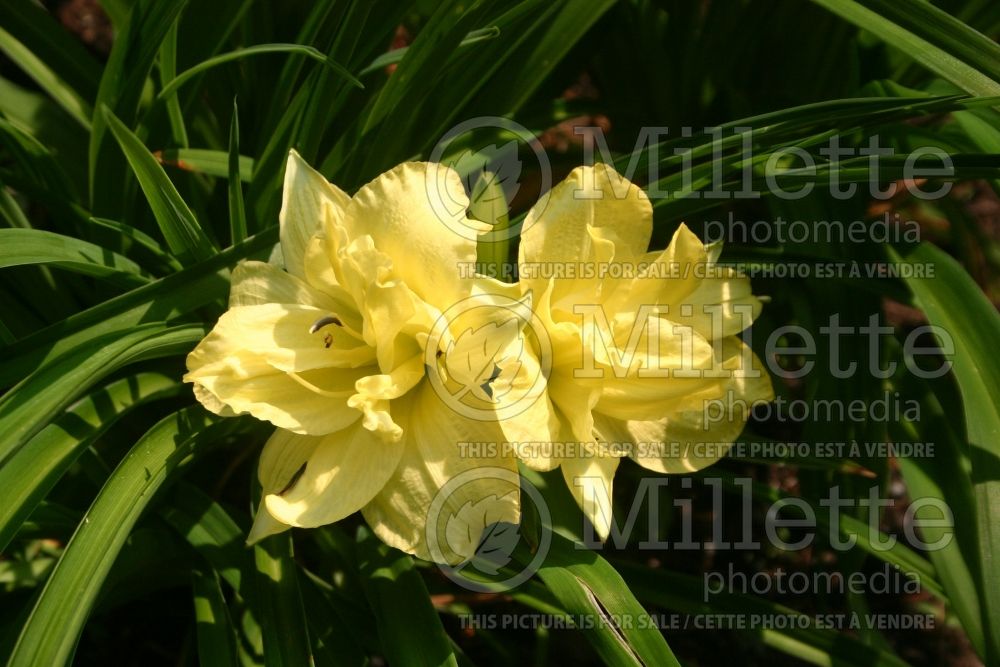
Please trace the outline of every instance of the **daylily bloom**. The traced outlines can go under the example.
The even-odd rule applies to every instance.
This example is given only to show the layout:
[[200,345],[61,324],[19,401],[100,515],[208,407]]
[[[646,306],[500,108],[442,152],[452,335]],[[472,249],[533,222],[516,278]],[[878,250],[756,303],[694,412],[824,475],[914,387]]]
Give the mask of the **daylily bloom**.
[[[530,210],[525,219],[519,252],[522,291],[533,294],[535,310],[544,330],[540,356],[551,355],[551,370],[536,403],[522,413],[517,429],[528,441],[577,443],[577,450],[569,455],[544,446],[520,451],[527,466],[545,471],[559,466],[571,491],[603,540],[610,532],[612,480],[622,455],[627,454],[645,468],[665,474],[697,471],[720,459],[745,426],[750,406],[774,399],[770,380],[751,350],[737,337],[759,313],[762,302],[751,293],[749,280],[716,264],[721,246],[705,246],[685,225],[680,226],[666,250],[647,253],[652,231],[652,207],[644,192],[604,164],[576,169]],[[559,277],[558,266],[575,267],[574,277]]]
[[[221,415],[250,414],[278,427],[263,449],[258,470],[263,493],[249,542],[294,526],[314,527],[334,522],[360,510],[373,531],[388,544],[426,559],[456,561],[473,556],[483,526],[496,521],[519,522],[519,497],[509,484],[486,475],[451,491],[442,514],[449,524],[430,528],[441,539],[436,553],[427,546],[427,511],[436,493],[459,473],[485,466],[517,472],[512,456],[481,457],[460,453],[460,442],[500,442],[497,420],[469,418],[447,405],[427,380],[430,373],[441,383],[471,384],[484,393],[503,370],[476,348],[482,341],[440,324],[443,312],[459,307],[464,326],[492,331],[491,350],[499,353],[520,336],[520,327],[491,321],[490,302],[496,295],[516,303],[517,288],[484,278],[459,279],[459,266],[475,263],[476,242],[453,232],[454,227],[474,225],[454,202],[469,204],[459,176],[450,169],[426,163],[403,163],[364,186],[351,198],[291,152],[286,169],[280,224],[281,265],[244,261],[234,270],[228,311],[188,358],[187,380],[204,406]],[[459,525],[462,517],[472,515],[471,525]]]

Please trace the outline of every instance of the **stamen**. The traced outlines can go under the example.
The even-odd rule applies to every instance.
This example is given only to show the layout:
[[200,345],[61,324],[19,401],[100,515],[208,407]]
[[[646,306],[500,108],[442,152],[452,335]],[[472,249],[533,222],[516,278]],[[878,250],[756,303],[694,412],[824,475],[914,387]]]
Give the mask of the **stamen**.
[[313,334],[325,327],[332,324],[338,326],[343,326],[343,324],[339,318],[335,316],[324,316],[313,323],[309,329],[309,333]]
[[345,398],[350,396],[355,393],[353,388],[337,391],[331,391],[322,389],[314,384],[309,382],[303,378],[296,372],[288,372],[286,375],[304,387],[322,396],[333,398]]

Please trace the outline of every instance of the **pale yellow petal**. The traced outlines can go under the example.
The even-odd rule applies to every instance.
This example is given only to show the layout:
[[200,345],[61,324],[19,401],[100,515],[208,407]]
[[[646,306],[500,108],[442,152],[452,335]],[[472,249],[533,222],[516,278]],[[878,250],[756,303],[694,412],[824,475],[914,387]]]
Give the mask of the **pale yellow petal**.
[[674,306],[674,312],[679,312],[675,321],[687,324],[706,337],[713,340],[738,334],[750,326],[760,313],[762,306],[761,300],[752,293],[751,284],[748,278],[739,276],[732,268],[722,267],[713,267],[712,275],[704,279],[693,292],[686,297],[682,306]]
[[238,415],[233,409],[221,401],[212,393],[201,384],[195,383],[192,387],[196,399],[208,410],[222,417],[230,417]]
[[371,236],[364,235],[355,239],[340,252],[338,259],[338,280],[359,306],[363,320],[362,331],[364,341],[377,351],[378,363],[383,372],[390,372],[399,362],[407,359],[416,352],[411,336],[404,336],[400,334],[427,330],[434,318],[426,313],[427,307],[409,286],[395,276],[391,259],[377,248]]
[[268,303],[259,305],[234,307],[224,313],[213,329],[189,356],[188,368],[194,371],[193,364],[204,365],[225,359],[230,356],[246,353],[261,357],[278,370],[299,372],[322,368],[354,368],[374,363],[375,352],[332,311],[303,305]]
[[398,441],[402,434],[402,428],[393,420],[390,410],[390,401],[401,397],[420,382],[425,376],[423,355],[415,354],[407,361],[401,364],[390,373],[367,376],[358,380],[355,385],[356,392],[348,401],[349,406],[361,411],[364,415],[362,424],[368,430],[379,433],[384,437]]
[[[264,503],[268,513],[280,522],[299,527],[314,527],[335,522],[361,509],[380,490],[396,468],[403,448],[402,443],[386,441],[359,424],[321,437],[287,435],[279,430],[267,444],[260,466],[260,478],[278,482],[265,488]],[[280,467],[283,474],[277,475],[266,469],[270,466]],[[313,441],[305,445],[294,441],[305,439]],[[289,468],[296,463],[298,467],[288,476]],[[303,461],[302,456],[308,449],[308,454]]]
[[[483,526],[477,521],[484,515],[492,522],[519,523],[520,516],[516,461],[510,456],[485,456],[478,447],[467,447],[468,443],[491,443],[499,446],[501,435],[496,423],[469,419],[450,410],[426,382],[419,388],[393,404],[394,412],[397,402],[404,406],[395,417],[404,428],[402,458],[397,469],[383,489],[362,511],[366,520],[376,534],[389,545],[428,560],[457,562],[473,556]],[[435,497],[452,479],[457,480],[434,504]],[[467,505],[484,511],[471,512],[478,520],[471,525]],[[455,541],[456,534],[464,534],[466,539]],[[435,516],[429,517],[432,505],[436,505]]]
[[456,302],[469,289],[458,280],[461,265],[474,265],[476,258],[476,241],[463,236],[460,230],[469,230],[470,221],[466,217],[468,202],[461,180],[455,171],[443,166],[427,163],[410,162],[401,164],[362,187],[351,200],[347,218],[348,235],[352,239],[367,235],[373,239],[376,248],[392,258],[394,272],[423,300],[444,309]]
[[412,336],[403,335],[409,330],[426,330],[429,326],[428,321],[430,317],[426,314],[425,305],[419,301],[407,285],[400,282],[394,282],[387,284],[375,284],[368,288],[363,312],[364,316],[364,339],[376,348],[378,365],[383,372],[391,372],[399,363],[408,359],[418,351],[415,340]]
[[292,481],[313,454],[322,437],[318,437],[298,434],[279,428],[274,431],[263,447],[258,464],[257,472],[263,496],[276,493],[289,486]]
[[[207,363],[193,353],[188,358],[189,371],[183,381],[195,383],[199,388],[195,395],[202,397],[208,395],[237,414],[249,414],[283,428],[297,432],[320,435],[344,428],[358,419],[362,414],[347,405],[347,400],[353,392],[354,383],[365,372],[361,370],[321,370],[290,374],[278,370],[261,357],[244,352],[232,354],[220,360]],[[213,408],[202,400],[206,407]]]
[[282,206],[279,217],[282,254],[286,270],[294,276],[305,278],[304,259],[306,246],[313,235],[320,229],[325,217],[341,217],[350,200],[346,194],[330,183],[318,172],[306,163],[296,151],[292,150],[289,155],[285,171]]
[[[716,349],[702,337],[688,328],[655,316],[649,316],[638,337],[621,347],[612,347],[607,351],[599,342],[590,343],[598,357],[595,370],[603,374],[600,381],[602,392],[594,409],[620,419],[656,419],[669,410],[701,405],[699,396],[706,392],[719,391],[721,380],[710,372],[716,363]],[[626,336],[620,331],[617,340],[624,340]],[[604,354],[613,358],[603,360]]]
[[579,442],[591,442],[594,438],[594,428],[593,411],[601,396],[600,386],[589,381],[580,381],[560,374],[549,377],[548,394],[556,408],[562,425],[560,433],[564,438]]
[[761,301],[752,294],[750,280],[740,276],[731,268],[715,266],[722,244],[704,245],[683,223],[675,233],[669,246],[661,253],[650,253],[644,259],[647,271],[616,292],[609,300],[608,308],[611,312],[630,311],[642,305],[659,305],[664,307],[660,312],[673,321],[687,325],[709,340],[735,335],[747,328],[760,313]]
[[679,406],[658,420],[638,421],[633,420],[620,422],[618,436],[637,442],[632,458],[648,469],[665,473],[689,473],[711,465],[724,456],[742,431],[754,405],[773,400],[774,396],[770,379],[760,362],[738,338],[726,338],[716,367],[733,371],[730,377],[719,379],[714,389],[694,393],[687,406]]
[[709,264],[705,245],[683,222],[675,232],[668,247],[662,251],[646,253],[640,260],[642,270],[636,278],[622,285],[608,301],[609,316],[620,311],[633,310],[641,305],[666,304],[670,309],[666,314],[670,317],[688,295],[695,291],[701,281],[699,272]]
[[250,531],[246,540],[247,546],[252,545],[267,537],[287,531],[292,527],[277,520],[269,513],[262,502],[258,508]]
[[272,264],[255,261],[245,261],[237,265],[232,274],[232,282],[229,300],[229,308],[268,304],[291,304],[315,307],[330,313],[335,313],[343,322],[357,331],[361,329],[360,315],[354,302],[346,292],[337,288],[332,291],[321,291]]
[[[591,256],[586,263],[576,264],[566,264],[567,268],[577,267],[577,272],[570,277],[558,278],[551,281],[550,299],[552,314],[555,319],[576,322],[580,319],[576,309],[582,304],[603,304],[607,299],[607,294],[614,291],[620,281],[612,280],[602,274],[602,267],[610,267],[615,260],[616,249],[614,241],[597,235],[597,227],[587,227],[587,234],[591,239],[590,246]],[[530,280],[526,282],[530,286],[540,286],[538,282]],[[558,264],[552,269],[559,269]]]
[[552,456],[552,448],[544,445],[560,439],[561,429],[559,414],[552,402],[547,391],[547,382],[539,361],[530,349],[517,360],[517,368],[509,390],[501,394],[498,409],[502,410],[502,417],[499,422],[505,438],[509,442],[523,444],[518,450],[519,456],[530,468],[541,471],[552,470],[558,463],[558,459]]
[[567,178],[536,203],[526,216],[520,246],[519,261],[523,263],[569,263],[594,261],[593,237],[613,241],[616,261],[627,261],[637,258],[647,250],[652,230],[652,207],[645,193],[606,164],[575,168]]
[[610,533],[612,518],[612,489],[614,475],[619,463],[619,458],[611,456],[602,456],[596,451],[593,456],[584,456],[563,460],[561,468],[566,483],[578,505],[594,527],[599,538],[604,541]]
[[486,293],[477,288],[474,295],[464,299],[442,316],[434,330],[436,338],[426,344],[434,347],[433,353],[438,356],[437,369],[449,382],[456,382],[463,392],[488,403],[495,404],[502,419],[503,411],[501,401],[518,401],[518,397],[510,394],[514,387],[511,382],[518,373],[522,357],[526,357],[529,345],[522,335],[526,326],[532,319],[530,294],[515,300],[506,295]]

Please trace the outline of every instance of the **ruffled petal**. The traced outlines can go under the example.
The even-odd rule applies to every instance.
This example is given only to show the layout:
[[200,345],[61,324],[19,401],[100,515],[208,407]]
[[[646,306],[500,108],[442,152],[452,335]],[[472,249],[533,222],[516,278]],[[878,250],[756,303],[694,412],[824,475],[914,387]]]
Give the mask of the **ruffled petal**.
[[520,245],[519,258],[520,263],[571,263],[595,261],[593,246],[595,238],[613,241],[615,261],[628,261],[640,257],[647,250],[652,230],[652,208],[646,193],[605,164],[579,167],[531,208],[526,217]]
[[716,348],[686,325],[680,325],[656,316],[650,316],[646,320],[641,330],[634,330],[627,322],[613,337],[621,346],[605,346],[603,342],[587,341],[587,353],[595,355],[595,370],[603,374],[599,381],[602,391],[594,410],[622,419],[655,419],[672,409],[683,409],[691,405],[700,406],[700,396],[707,392],[720,391],[721,380],[711,372],[716,363]]
[[694,291],[685,298],[683,304],[673,309],[680,314],[675,318],[678,322],[688,324],[696,331],[708,338],[714,340],[724,337],[737,335],[748,327],[760,314],[762,307],[760,299],[752,293],[750,280],[737,274],[735,270],[729,267],[717,267],[713,266],[709,276],[705,277]]
[[298,435],[279,430],[268,442],[261,458],[259,473],[264,491],[263,501],[267,512],[279,522],[298,527],[314,527],[335,522],[359,510],[378,493],[397,467],[403,448],[400,442],[385,441],[358,423],[348,428],[320,437]]
[[675,233],[669,246],[661,253],[650,253],[644,260],[644,272],[614,293],[608,300],[607,309],[612,313],[634,310],[641,305],[661,305],[660,312],[673,321],[687,325],[709,340],[735,335],[747,328],[760,313],[761,301],[752,294],[750,279],[738,275],[731,267],[715,266],[722,244],[704,245],[683,223]]
[[389,545],[427,560],[455,563],[473,556],[484,528],[495,522],[519,523],[520,517],[516,460],[500,451],[494,456],[483,456],[478,445],[484,443],[500,446],[500,432],[497,423],[473,420],[456,413],[443,403],[427,382],[398,402],[405,406],[396,418],[403,427],[404,451],[397,470],[362,513],[376,535]]
[[262,357],[246,352],[234,352],[225,358],[209,362],[194,353],[188,356],[189,373],[185,375],[184,381],[194,383],[198,388],[194,393],[204,405],[218,414],[224,414],[220,409],[228,410],[233,414],[249,414],[285,429],[304,434],[323,435],[346,427],[358,419],[361,414],[347,405],[347,400],[353,392],[354,382],[364,374],[363,370],[322,370],[288,373],[278,370]]
[[774,397],[771,381],[762,364],[738,337],[727,338],[717,356],[716,368],[733,371],[729,377],[718,379],[715,387],[693,393],[686,405],[679,405],[658,420],[627,420],[619,422],[615,430],[616,436],[624,441],[637,443],[632,458],[645,468],[663,473],[687,473],[699,470],[713,464],[728,453],[732,443],[740,436],[754,404],[770,402]]
[[238,416],[234,410],[219,399],[205,387],[200,384],[196,383],[192,385],[193,392],[197,400],[208,410],[222,417],[229,417]]
[[289,154],[285,172],[282,207],[279,215],[281,248],[286,271],[297,277],[305,278],[304,261],[306,246],[315,233],[322,228],[325,218],[340,218],[350,201],[348,195],[330,183],[318,172],[306,163],[296,151],[292,150]]
[[265,444],[258,465],[258,477],[262,490],[262,497],[256,513],[253,525],[247,539],[247,544],[253,544],[264,538],[290,529],[291,525],[281,522],[268,512],[264,498],[269,494],[276,493],[289,486],[300,470],[308,461],[321,438],[296,434],[279,428],[272,435]]
[[394,440],[399,440],[402,434],[402,429],[393,419],[390,412],[390,401],[401,397],[420,382],[425,376],[423,356],[418,354],[411,357],[408,361],[401,364],[390,373],[366,376],[355,383],[356,392],[348,401],[348,405],[359,410],[364,414],[363,425],[368,430],[379,433],[384,437]]
[[[370,235],[379,251],[392,258],[394,273],[423,300],[444,309],[452,305],[469,290],[458,278],[461,265],[473,265],[476,259],[476,241],[463,236],[459,230],[470,228],[472,221],[465,216],[469,202],[458,174],[449,168],[437,164],[409,162],[404,163],[381,175],[360,189],[351,201],[346,222],[350,240]],[[482,232],[488,231],[489,225],[482,224]]]
[[621,311],[633,310],[640,305],[666,304],[670,310],[666,313],[669,317],[674,314],[672,309],[682,303],[698,286],[701,281],[698,271],[707,265],[708,259],[705,245],[683,222],[675,232],[667,248],[661,251],[647,253],[641,258],[637,276],[631,280],[623,282],[607,302],[609,316]]

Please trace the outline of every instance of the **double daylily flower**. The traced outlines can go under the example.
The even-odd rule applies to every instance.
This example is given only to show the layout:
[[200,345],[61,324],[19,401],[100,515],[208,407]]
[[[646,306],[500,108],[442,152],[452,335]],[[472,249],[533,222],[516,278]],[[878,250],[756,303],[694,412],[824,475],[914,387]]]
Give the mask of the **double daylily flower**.
[[[280,222],[281,264],[246,261],[234,270],[228,311],[188,358],[188,380],[201,404],[220,415],[250,414],[278,427],[262,451],[258,473],[263,492],[249,542],[289,528],[326,525],[358,512],[385,543],[425,559],[455,562],[473,556],[486,523],[520,521],[519,497],[509,484],[521,460],[538,471],[560,467],[578,502],[601,536],[609,534],[611,480],[623,453],[655,472],[693,471],[715,462],[723,452],[706,455],[700,443],[732,443],[748,416],[734,406],[772,399],[770,381],[738,336],[761,308],[746,279],[714,268],[718,248],[706,247],[682,225],[665,251],[647,254],[653,212],[644,192],[603,165],[577,169],[527,213],[520,245],[520,264],[618,265],[617,272],[570,279],[525,274],[514,286],[484,277],[460,278],[460,268],[476,261],[476,240],[456,229],[488,230],[488,226],[466,218],[468,200],[459,175],[440,164],[404,163],[375,179],[351,197],[328,182],[293,152],[287,164]],[[510,474],[475,476],[451,489],[449,482],[481,468]],[[709,400],[727,407],[725,418],[705,420]],[[574,457],[545,444],[578,442]],[[427,528],[431,504],[448,522]],[[494,449],[465,447],[468,443],[495,443]],[[607,443],[643,445],[608,448]]]

